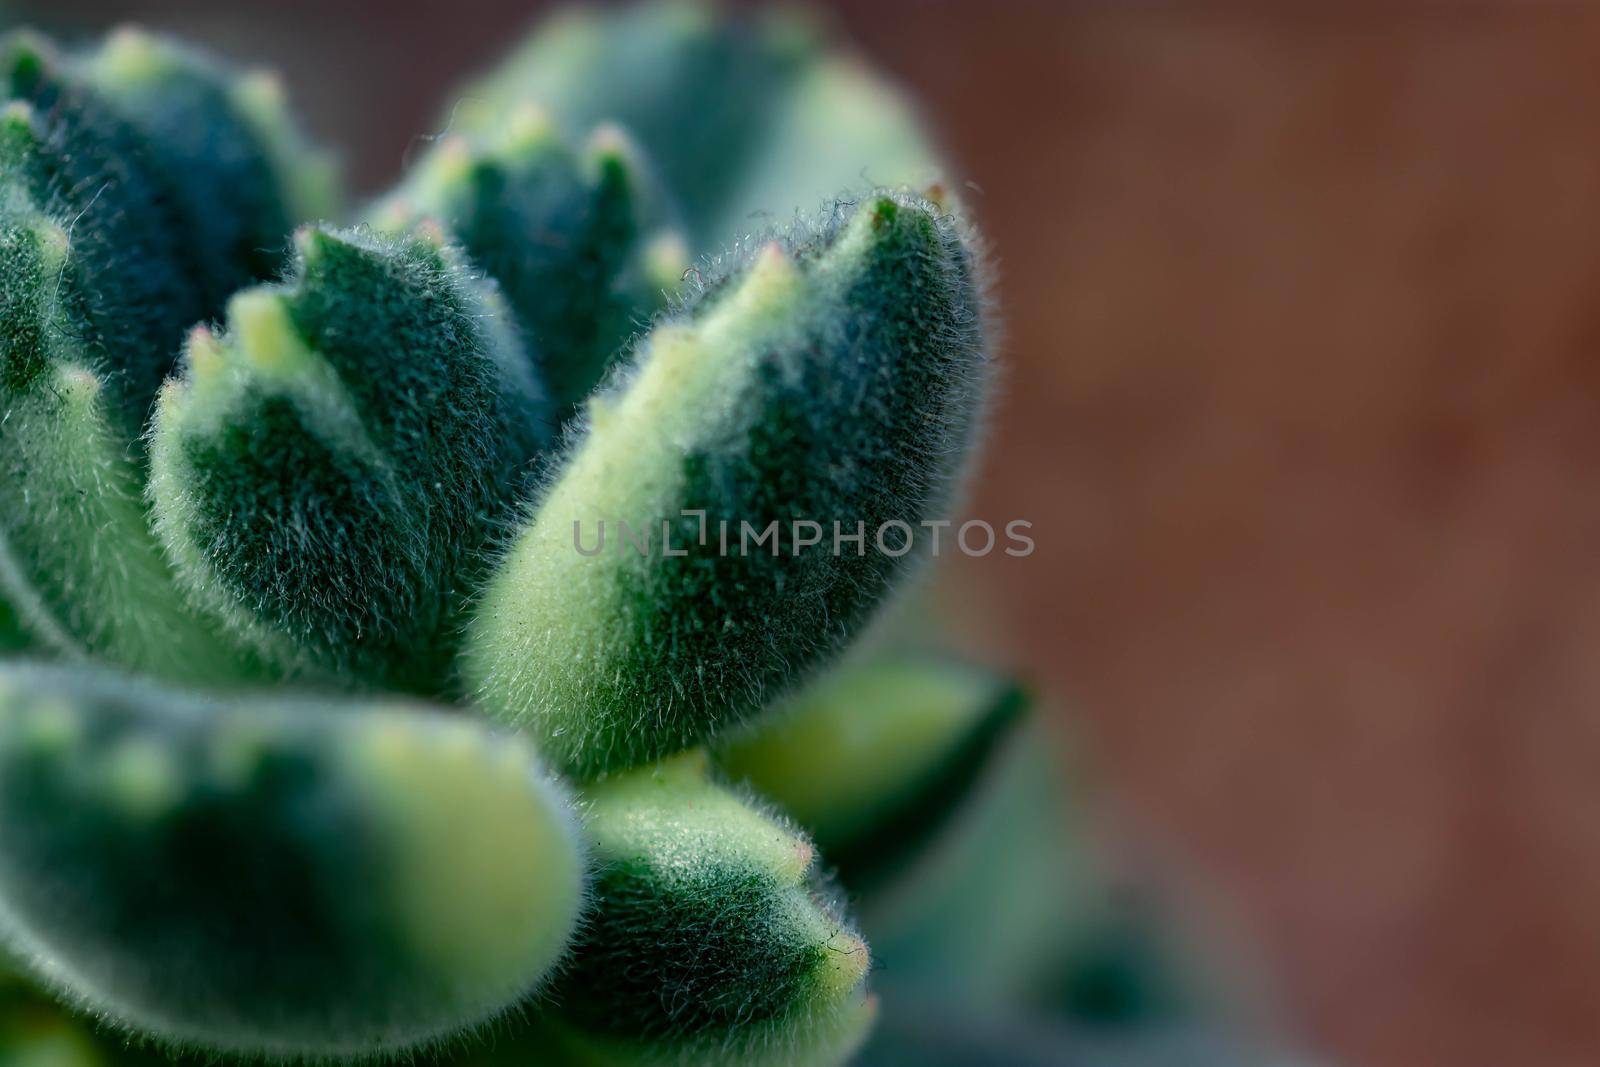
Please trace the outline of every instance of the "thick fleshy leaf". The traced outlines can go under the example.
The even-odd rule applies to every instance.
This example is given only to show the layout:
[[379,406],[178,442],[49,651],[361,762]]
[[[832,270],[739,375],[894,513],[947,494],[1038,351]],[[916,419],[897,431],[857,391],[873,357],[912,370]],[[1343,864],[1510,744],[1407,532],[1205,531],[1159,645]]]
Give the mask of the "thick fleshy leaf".
[[[82,258],[73,255],[66,231],[36,212],[0,209],[0,405],[0,585],[33,640],[74,659],[98,656],[169,678],[208,682],[225,680],[246,671],[243,661],[223,646],[184,603],[172,583],[147,520],[141,496],[141,472],[107,378],[89,368],[86,350],[76,343]],[[15,104],[0,120],[12,138],[31,131],[31,118]]]
[[297,273],[283,284],[245,291],[229,301],[227,333],[193,333],[181,377],[168,383],[158,406],[151,443],[151,493],[159,532],[185,589],[252,652],[282,666],[423,691],[438,691],[447,679],[459,608],[471,589],[485,549],[549,431],[545,405],[496,290],[461,264],[456,253],[420,236],[392,238],[312,228],[299,232]]
[[[54,227],[58,264],[70,262],[73,278],[68,292],[55,296],[54,271],[48,290],[66,314],[51,330],[80,353],[79,362],[109,383],[119,424],[130,437],[138,434],[150,401],[175,356],[184,328],[210,313],[194,234],[158,159],[159,148],[44,40],[25,31],[0,39],[0,89],[8,99],[0,138],[7,230]],[[48,360],[37,341],[10,340],[6,351],[7,379],[15,388],[22,368],[41,369]]]
[[829,674],[749,731],[728,739],[717,751],[717,763],[731,779],[746,781],[808,830],[850,889],[858,891],[899,871],[961,806],[999,745],[1011,732],[1027,707],[1021,687],[1003,675],[968,664],[924,656],[899,655],[848,664]]
[[816,874],[816,852],[802,834],[707,779],[704,753],[694,753],[651,767],[617,775],[585,791],[583,808],[595,858],[593,907],[552,995],[552,1007],[572,1044],[605,1062],[634,1064],[769,1065],[836,1064],[845,1060],[870,1026],[874,1007],[863,991],[870,955]]
[[220,681],[249,671],[184,604],[168,578],[143,508],[140,438],[153,394],[175,359],[185,328],[219,311],[225,290],[277,269],[260,244],[282,247],[285,221],[304,201],[287,175],[300,161],[275,163],[272,143],[292,140],[287,119],[249,83],[232,81],[208,61],[134,33],[122,34],[84,60],[65,58],[38,36],[19,32],[0,41],[0,237],[0,584],[35,638],[62,654],[106,659],[178,680]]
[[[606,10],[586,7],[568,8],[545,21],[496,71],[459,94],[450,120],[458,126],[492,130],[516,104],[526,102],[547,108],[568,128],[585,129],[615,120],[637,136],[686,213],[697,247],[711,247],[764,226],[744,218],[736,231],[723,228],[728,205],[752,200],[747,184],[778,127],[774,121],[789,110],[789,99],[821,56],[820,36],[806,19],[791,12],[729,17],[712,4],[690,0],[670,0]],[[861,182],[870,157],[851,160],[847,172],[803,170],[807,194],[793,203],[759,203],[781,220]],[[898,172],[872,176],[887,183],[920,180],[924,174]]]
[[[150,401],[176,356],[185,328],[216,313],[232,289],[275,273],[295,216],[329,210],[329,195],[313,196],[301,172],[316,165],[261,77],[237,81],[196,53],[128,30],[80,60],[62,55],[38,35],[21,30],[0,40],[0,90],[8,102],[0,155],[6,165],[0,181],[8,214],[37,215],[63,232],[74,273],[67,334],[88,369],[107,380],[130,435],[140,432]],[[8,352],[8,365],[22,356]]]
[[303,221],[331,216],[338,208],[332,160],[305,142],[286,113],[280,89],[270,72],[234,76],[214,60],[182,45],[132,28],[123,28],[85,56],[82,64],[85,80],[152,145],[148,160],[155,179],[172,194],[172,205],[188,238],[183,252],[195,263],[200,297],[211,315],[236,289],[276,275],[286,263],[291,230]]
[[591,392],[626,341],[665,305],[667,292],[677,287],[688,264],[683,237],[672,227],[672,212],[639,153],[618,129],[602,126],[579,152],[572,149],[546,118],[533,109],[520,109],[518,116],[494,137],[455,135],[444,138],[395,192],[371,213],[376,226],[405,228],[428,219],[441,223],[477,265],[498,282],[522,330],[524,342],[563,418]]
[[10,664],[0,669],[0,903],[8,937],[28,969],[57,990],[116,1023],[180,1046],[281,1056],[371,1055],[459,1032],[500,1012],[538,987],[568,942],[582,898],[583,864],[565,798],[520,740],[492,735],[470,720],[392,704],[346,705],[274,699],[219,704],[156,689],[117,675]]
[[481,598],[465,650],[465,673],[488,713],[532,730],[555,762],[579,774],[637,764],[695,744],[759,708],[798,677],[820,665],[864,625],[897,580],[930,554],[925,520],[942,521],[974,437],[987,368],[972,247],[960,223],[931,203],[898,194],[881,194],[710,270],[698,300],[639,342],[632,372],[591,401],[586,430],[520,531]]
[[789,221],[797,212],[813,212],[819,204],[881,186],[926,187],[944,177],[926,134],[909,103],[895,87],[883,81],[858,55],[834,54],[815,57],[794,79],[780,100],[768,110],[763,138],[742,169],[740,178],[703,228],[708,240],[727,241]]

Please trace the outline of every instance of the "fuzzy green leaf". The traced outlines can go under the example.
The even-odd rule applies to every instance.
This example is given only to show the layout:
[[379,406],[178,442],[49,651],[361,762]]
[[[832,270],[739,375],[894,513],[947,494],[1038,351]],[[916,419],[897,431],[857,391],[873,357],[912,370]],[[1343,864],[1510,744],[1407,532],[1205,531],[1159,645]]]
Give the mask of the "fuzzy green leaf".
[[279,1056],[371,1055],[459,1032],[500,1012],[539,984],[569,940],[582,896],[582,860],[564,798],[520,741],[490,735],[471,721],[393,705],[300,703],[282,699],[216,705],[111,675],[12,664],[0,669],[0,902],[8,940],[34,975],[108,1019],[179,1046]]
[[[49,224],[60,234],[59,260],[70,260],[75,277],[60,331],[80,350],[90,371],[109,380],[120,424],[132,436],[138,433],[150,400],[173,361],[184,328],[210,313],[195,242],[206,240],[189,226],[176,191],[163,179],[168,167],[138,128],[44,40],[23,31],[0,40],[0,87],[8,101],[0,137],[1,181],[9,229]],[[42,368],[45,356],[13,341],[6,353],[7,379],[16,385],[24,368]]]
[[[170,579],[145,514],[141,496],[141,474],[106,378],[88,368],[86,347],[76,344],[82,260],[74,255],[65,231],[36,212],[0,209],[0,406],[0,583],[31,637],[72,658],[102,657],[173,679],[220,682],[246,669],[184,605]],[[29,117],[14,105],[0,121],[11,136],[32,129]]]
[[18,32],[0,42],[0,209],[0,585],[34,636],[61,653],[107,659],[175,679],[219,682],[251,669],[219,643],[172,587],[142,505],[141,435],[151,400],[192,322],[216,314],[227,289],[276,270],[259,246],[281,247],[289,213],[309,205],[292,191],[270,143],[289,138],[287,120],[246,83],[230,81],[217,67],[181,49],[126,32],[83,61],[63,56],[36,35]]
[[308,196],[298,168],[315,166],[261,79],[235,81],[208,60],[177,46],[126,30],[80,61],[62,55],[39,36],[21,30],[0,40],[0,88],[9,104],[1,146],[3,203],[10,212],[36,213],[65,232],[77,282],[68,335],[83,349],[89,370],[110,380],[129,433],[138,434],[152,397],[173,362],[185,328],[218,312],[222,300],[237,287],[276,273],[288,231],[301,213],[329,210],[328,196]]
[[584,795],[585,821],[596,859],[593,908],[552,995],[552,1008],[576,1045],[601,1062],[622,1064],[767,1065],[836,1064],[845,1060],[871,1024],[874,1007],[863,991],[869,950],[844,919],[815,871],[815,852],[804,836],[707,779],[703,754],[696,753],[596,783]]
[[495,289],[461,265],[457,253],[421,237],[381,238],[365,233],[305,229],[296,236],[300,254],[295,275],[280,285],[245,291],[230,301],[226,334],[196,331],[187,349],[183,379],[170,382],[158,406],[151,443],[151,491],[159,531],[184,587],[255,653],[288,669],[318,671],[421,691],[437,691],[446,680],[459,610],[500,514],[509,508],[525,468],[548,434],[545,405]]
[[237,289],[278,274],[287,256],[290,230],[305,220],[327,217],[338,209],[332,158],[308,146],[288,117],[275,76],[262,71],[236,77],[208,57],[176,43],[129,27],[115,32],[83,61],[85,79],[136,128],[151,150],[150,163],[157,180],[170,191],[188,241],[185,252],[193,261],[205,308],[216,309]]
[[[883,523],[941,518],[972,442],[986,370],[975,265],[961,225],[925,200],[884,193],[841,210],[823,226],[749,251],[710,272],[697,302],[641,340],[632,374],[591,402],[588,426],[485,589],[465,650],[465,673],[488,713],[533,730],[554,761],[580,775],[640,763],[692,745],[759,708],[802,673],[821,665],[868,620],[894,583],[928,553],[925,535],[903,556],[892,528],[886,553],[870,542]],[[833,523],[846,535],[865,529],[867,542],[834,548]],[[794,519],[817,523],[820,544],[805,545],[810,529],[792,537]],[[602,521],[611,539],[594,552]]]
[[[711,3],[671,0],[604,11],[588,7],[568,8],[548,20],[493,73],[462,91],[450,117],[457,126],[493,130],[517,103],[528,102],[547,108],[569,129],[588,129],[613,120],[637,136],[685,211],[697,244],[706,245],[735,236],[716,229],[731,198],[740,199],[745,176],[767,144],[771,122],[817,52],[817,35],[794,15],[766,14],[745,18],[724,17]],[[870,160],[858,159],[840,182],[829,179],[803,201],[808,208],[861,180],[860,168]],[[895,182],[921,175],[885,174],[881,180]],[[794,204],[766,204],[787,216]]]
[[760,145],[743,165],[737,186],[718,205],[714,217],[702,227],[709,240],[730,241],[845,195],[878,186],[928,187],[943,177],[926,134],[909,103],[895,87],[882,81],[860,56],[844,54],[819,55],[796,75],[782,99],[769,109]]
[[403,228],[429,218],[441,222],[480,268],[498,281],[523,331],[524,339],[562,418],[588,396],[626,340],[661,307],[688,265],[683,239],[671,225],[671,213],[646,164],[620,131],[603,126],[579,153],[571,149],[545,117],[526,109],[493,139],[454,135],[442,140],[399,189],[376,208],[373,221],[386,228]]
[[731,779],[746,781],[807,829],[848,886],[859,891],[900,869],[959,807],[999,746],[1011,733],[1027,705],[1023,691],[1007,677],[969,664],[902,655],[846,665],[819,681],[748,732],[728,739],[717,751],[717,763]]

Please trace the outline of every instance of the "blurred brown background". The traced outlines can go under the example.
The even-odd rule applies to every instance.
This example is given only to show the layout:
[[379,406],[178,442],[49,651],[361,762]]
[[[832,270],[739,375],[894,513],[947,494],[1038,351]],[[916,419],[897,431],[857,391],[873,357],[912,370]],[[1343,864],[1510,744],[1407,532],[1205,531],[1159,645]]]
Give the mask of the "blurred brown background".
[[[1123,828],[1175,863],[1196,893],[1216,894],[1264,962],[1274,1002],[1293,1031],[1342,1062],[1380,1067],[1568,1067],[1600,1060],[1600,6],[1514,4],[1031,4],[853,0],[836,6],[849,31],[920,96],[963,171],[1001,263],[1010,386],[974,507],[984,518],[1033,520],[1039,549],[1031,559],[990,558],[966,571],[993,610],[982,638],[1070,705]],[[501,0],[231,3],[65,0],[50,15],[88,28],[134,17],[282,67],[318,135],[348,145],[353,177],[368,190],[390,178],[456,78],[504,49],[538,6]]]

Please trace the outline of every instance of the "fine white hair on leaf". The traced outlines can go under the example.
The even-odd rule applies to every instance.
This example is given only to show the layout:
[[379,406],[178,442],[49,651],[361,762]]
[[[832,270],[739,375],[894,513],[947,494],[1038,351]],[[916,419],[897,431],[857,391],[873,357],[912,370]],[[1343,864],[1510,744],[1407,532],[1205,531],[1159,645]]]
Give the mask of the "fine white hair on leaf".
[[494,287],[432,233],[392,235],[307,227],[297,233],[297,271],[283,282],[234,295],[225,332],[195,331],[187,348],[183,376],[168,383],[157,409],[152,431],[150,492],[156,524],[173,567],[191,597],[257,655],[281,668],[434,694],[447,687],[458,613],[503,513],[510,509],[526,466],[544,445],[548,430],[544,397]]
[[[742,243],[709,267],[676,312],[662,318],[595,398],[475,606],[463,657],[465,678],[488,713],[533,731],[552,761],[581,776],[647,761],[693,745],[755,712],[825,663],[865,625],[888,595],[929,556],[926,538],[904,555],[803,545],[789,534],[793,520],[810,520],[827,533],[946,517],[977,435],[989,369],[980,278],[969,227],[938,205],[902,191],[885,191],[835,208],[768,241]],[[614,542],[596,555],[576,551],[573,532],[602,522],[659,539],[643,552]],[[701,512],[712,529],[779,526],[774,549],[698,544]],[[669,555],[659,538],[681,547]]]
[[184,695],[108,672],[10,663],[0,667],[0,931],[27,971],[66,998],[119,1027],[175,1047],[287,1060],[361,1059],[449,1039],[513,1009],[542,987],[567,949],[586,895],[584,849],[565,789],[545,773],[527,743],[467,719],[400,702],[271,697],[219,701]]

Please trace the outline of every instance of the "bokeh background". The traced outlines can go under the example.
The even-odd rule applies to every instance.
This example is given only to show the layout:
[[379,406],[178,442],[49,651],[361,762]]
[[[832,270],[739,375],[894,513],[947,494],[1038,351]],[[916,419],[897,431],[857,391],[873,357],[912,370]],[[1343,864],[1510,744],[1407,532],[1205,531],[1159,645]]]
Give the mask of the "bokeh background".
[[[1600,1061],[1600,6],[1526,3],[1164,3],[851,0],[830,4],[843,28],[918,96],[952,156],[999,261],[1008,387],[972,506],[976,516],[1033,521],[1038,552],[962,566],[969,638],[1046,690],[1095,778],[1100,815],[1246,958],[1279,1026],[1336,1062],[1374,1067],[1575,1067]],[[541,8],[528,0],[233,0],[51,0],[47,21],[88,30],[133,18],[281,68],[315,133],[343,146],[355,185],[373,191],[398,173],[458,77],[496,57]]]

